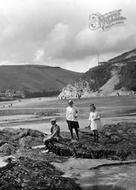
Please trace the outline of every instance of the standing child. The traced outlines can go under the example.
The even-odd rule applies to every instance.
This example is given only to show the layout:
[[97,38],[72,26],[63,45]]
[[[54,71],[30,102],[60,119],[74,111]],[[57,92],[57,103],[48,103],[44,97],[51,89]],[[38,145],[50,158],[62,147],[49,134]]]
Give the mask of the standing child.
[[78,132],[79,128],[79,124],[77,120],[78,114],[78,110],[74,105],[73,101],[71,100],[69,100],[68,103],[68,107],[66,109],[66,119],[68,126],[68,127],[70,131],[71,136],[72,140],[74,138],[73,133],[73,129],[75,130],[77,138],[79,141],[79,136]]
[[101,125],[100,116],[98,112],[97,113],[96,108],[94,104],[91,104],[90,107],[89,121],[90,123],[89,122],[90,127],[93,132],[94,138],[94,142],[98,142],[98,129]]

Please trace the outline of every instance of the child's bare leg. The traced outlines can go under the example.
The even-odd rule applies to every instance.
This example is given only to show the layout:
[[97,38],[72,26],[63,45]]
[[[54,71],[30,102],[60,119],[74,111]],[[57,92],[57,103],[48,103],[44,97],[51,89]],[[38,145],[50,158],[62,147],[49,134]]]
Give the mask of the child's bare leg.
[[71,137],[73,140],[73,128],[71,126],[70,129],[69,128],[70,131]]
[[76,135],[78,140],[79,140],[79,137],[78,128],[75,128]]
[[94,142],[98,142],[98,131],[97,130],[93,130],[94,140]]

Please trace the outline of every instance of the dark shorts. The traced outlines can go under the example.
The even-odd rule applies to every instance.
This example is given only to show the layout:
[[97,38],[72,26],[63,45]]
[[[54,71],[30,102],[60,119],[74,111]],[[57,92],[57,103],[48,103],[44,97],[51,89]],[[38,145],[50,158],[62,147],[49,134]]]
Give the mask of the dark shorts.
[[79,128],[79,124],[78,121],[71,121],[67,120],[69,130],[74,128],[78,129]]
[[98,135],[98,130],[93,130],[93,134],[96,135]]

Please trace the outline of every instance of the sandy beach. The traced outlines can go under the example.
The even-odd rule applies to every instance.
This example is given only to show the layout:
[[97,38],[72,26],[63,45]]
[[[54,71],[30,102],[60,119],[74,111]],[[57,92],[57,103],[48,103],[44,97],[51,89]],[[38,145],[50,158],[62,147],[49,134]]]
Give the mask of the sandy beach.
[[[60,126],[62,132],[67,132],[68,128],[65,119],[65,109],[67,105],[67,100],[63,101],[59,100],[56,98],[34,98],[32,99],[22,99],[21,101],[3,102],[0,103],[0,122],[1,130],[8,128],[13,128],[17,129],[22,128],[27,128],[41,131],[48,134],[50,131],[50,119],[56,117],[57,121]],[[84,190],[96,186],[96,190],[100,188],[104,190],[103,186],[105,183],[110,186],[115,184],[126,188],[126,186],[128,183],[131,187],[130,190],[133,190],[135,182],[134,178],[135,174],[134,169],[136,166],[135,164],[131,166],[124,166],[105,168],[106,167],[93,171],[89,170],[91,167],[105,163],[109,163],[112,162],[108,160],[96,159],[92,160],[88,159],[77,159],[71,158],[63,163],[54,163],[55,166],[64,172],[64,177],[76,178],[78,182]],[[97,107],[101,115],[102,119],[103,127],[107,124],[115,124],[121,122],[132,122],[136,123],[136,97],[125,96],[123,97],[105,97],[91,98],[78,100],[74,100],[75,104],[79,109],[79,122],[81,130],[85,128],[88,124],[89,104],[94,103]],[[3,158],[1,158],[1,166],[4,165]],[[133,174],[129,178],[131,171]],[[124,180],[127,180],[127,184],[124,182]],[[11,107],[8,106],[12,103]]]
[[[48,134],[50,126],[50,119],[54,117],[57,119],[62,131],[67,131],[68,129],[67,125],[65,121],[65,109],[67,105],[67,100],[59,100],[55,98],[41,98],[23,99],[20,101],[16,100],[11,102],[0,102],[0,123],[1,129],[5,127],[26,128],[37,129]],[[83,99],[79,100],[75,100],[75,104],[79,109],[79,123],[81,129],[88,126],[89,104],[94,102],[101,115],[103,125],[108,124],[122,122],[136,122],[136,97],[125,96],[123,97],[102,97]],[[12,103],[12,107],[8,106]]]

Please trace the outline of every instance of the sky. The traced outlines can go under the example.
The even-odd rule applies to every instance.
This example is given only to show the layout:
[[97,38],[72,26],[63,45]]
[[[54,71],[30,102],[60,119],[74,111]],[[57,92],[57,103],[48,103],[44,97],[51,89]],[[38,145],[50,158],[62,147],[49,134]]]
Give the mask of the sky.
[[[109,59],[126,51],[136,48],[136,0],[0,0],[0,65],[27,64],[39,64],[53,66],[58,66],[67,69],[79,72],[84,72],[98,64],[98,55],[100,61],[106,61]],[[96,30],[91,30],[89,27],[89,15],[96,13],[103,14],[120,9],[122,9],[122,16],[126,17],[124,24],[116,25],[108,30],[104,31],[100,28]]]

